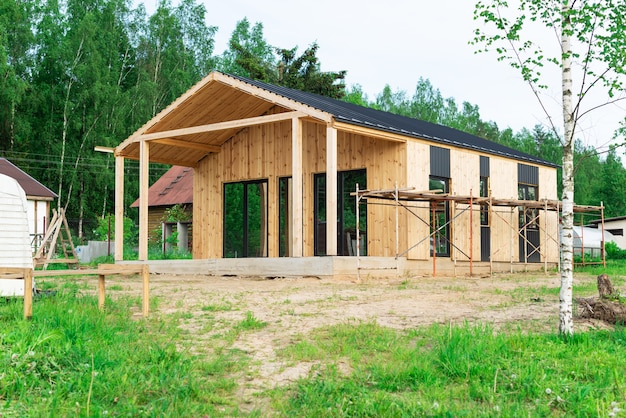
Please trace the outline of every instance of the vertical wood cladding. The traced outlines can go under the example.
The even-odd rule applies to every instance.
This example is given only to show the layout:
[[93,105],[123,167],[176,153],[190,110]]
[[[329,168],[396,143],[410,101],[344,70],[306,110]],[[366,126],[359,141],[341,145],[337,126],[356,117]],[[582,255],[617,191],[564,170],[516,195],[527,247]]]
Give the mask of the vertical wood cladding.
[[[291,121],[246,128],[222,145],[221,152],[208,155],[199,163],[194,176],[194,199],[203,203],[194,205],[194,221],[202,219],[200,227],[194,228],[194,258],[222,258],[222,203],[223,183],[248,180],[267,179],[269,184],[268,217],[268,256],[276,258],[279,254],[278,219],[279,215],[277,185],[280,177],[290,177],[292,172],[291,153]],[[393,188],[396,181],[405,185],[406,173],[405,166],[406,152],[404,143],[387,141],[339,131],[338,136],[338,171],[366,169],[368,187],[374,189]],[[303,191],[304,256],[312,256],[314,252],[313,174],[326,172],[326,125],[310,122],[303,122]],[[368,206],[368,251],[371,256],[395,256],[395,211],[391,206]],[[401,220],[401,226],[405,230],[405,221]]]
[[[518,178],[539,185],[539,198],[556,199],[556,169],[519,164],[516,160],[491,155],[487,157],[469,150],[434,146],[427,141],[410,139],[406,143],[383,140],[363,135],[339,131],[337,138],[338,171],[365,169],[367,173],[367,188],[373,190],[410,187],[418,191],[428,190],[428,175],[450,178],[451,193],[459,195],[479,196],[480,176],[488,176],[493,197],[503,199],[516,199]],[[223,182],[268,179],[268,202],[268,257],[279,257],[279,209],[278,178],[291,176],[291,120],[243,129],[222,145],[221,152],[207,155],[198,165],[194,174],[194,196],[193,217],[194,258],[221,258],[222,254]],[[303,198],[304,256],[314,256],[314,175],[326,172],[326,124],[303,121],[303,173],[302,180],[304,194]],[[396,247],[395,228],[396,208],[392,205],[368,205],[367,249],[370,256],[394,256]],[[517,222],[517,208],[501,207],[493,209],[499,216],[491,216],[491,247],[493,261],[510,261],[512,253],[517,262],[518,247],[517,233],[508,224]],[[413,213],[399,209],[399,251],[403,252],[429,234],[428,225],[421,221],[429,217],[428,203],[410,203]],[[454,251],[452,256],[462,261],[469,252],[469,212],[465,212],[455,221],[453,236],[461,251]],[[473,249],[474,260],[480,259],[480,217],[477,205],[472,217]],[[407,258],[425,260],[430,257],[429,242],[426,240],[407,253]],[[558,260],[558,246],[543,234],[541,245],[550,261]],[[558,215],[550,212],[544,222],[550,231],[558,226]]]

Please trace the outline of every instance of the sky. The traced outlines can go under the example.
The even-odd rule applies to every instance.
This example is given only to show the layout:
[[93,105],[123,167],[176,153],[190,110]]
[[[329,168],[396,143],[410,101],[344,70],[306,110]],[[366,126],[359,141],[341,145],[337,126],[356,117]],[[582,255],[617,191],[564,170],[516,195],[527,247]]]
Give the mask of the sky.
[[[237,22],[245,17],[253,24],[259,22],[263,23],[265,40],[273,46],[284,48],[298,47],[298,51],[302,52],[315,41],[319,44],[318,55],[323,71],[347,70],[346,85],[359,84],[372,101],[387,84],[394,90],[404,90],[411,97],[420,77],[428,80],[445,98],[453,97],[458,105],[465,101],[478,106],[483,120],[495,121],[500,129],[511,127],[515,132],[524,127],[531,129],[537,124],[544,124],[548,121],[537,99],[517,71],[504,62],[498,62],[495,53],[474,54],[476,47],[469,45],[474,30],[482,25],[473,19],[474,0],[382,0],[376,1],[354,0],[317,0],[313,2],[274,0],[198,0],[206,5],[207,24],[218,27],[214,54],[221,54],[225,49]],[[577,137],[589,146],[602,147],[609,143],[613,132],[626,114],[626,104],[602,109],[582,121]],[[543,92],[544,104],[550,108],[553,119],[562,125],[562,118],[558,106],[560,99],[560,73],[555,70],[550,76],[550,83],[556,87]],[[158,0],[142,0],[149,14],[155,10]],[[549,43],[554,44],[554,35],[547,32],[538,36],[551,36]]]

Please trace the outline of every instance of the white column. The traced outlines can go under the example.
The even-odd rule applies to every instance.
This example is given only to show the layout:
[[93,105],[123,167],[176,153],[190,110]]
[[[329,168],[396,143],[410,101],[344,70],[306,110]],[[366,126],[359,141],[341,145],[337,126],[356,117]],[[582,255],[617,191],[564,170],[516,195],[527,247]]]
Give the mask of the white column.
[[326,254],[330,256],[336,256],[337,254],[337,172],[337,130],[329,125],[326,131],[326,238]]
[[148,258],[148,204],[149,172],[149,145],[147,141],[142,140],[140,143],[140,170],[139,177],[140,181],[139,192],[140,199],[139,206],[139,250],[138,259],[145,262]]
[[293,235],[291,257],[303,257],[303,148],[302,123],[299,118],[292,118],[292,175],[293,191],[292,195],[293,209],[291,213],[291,219]]
[[116,156],[115,159],[115,226],[114,224],[115,232],[115,244],[114,257],[115,261],[119,261],[123,260],[124,250],[124,241],[123,237],[124,223],[124,166],[125,162],[124,157]]

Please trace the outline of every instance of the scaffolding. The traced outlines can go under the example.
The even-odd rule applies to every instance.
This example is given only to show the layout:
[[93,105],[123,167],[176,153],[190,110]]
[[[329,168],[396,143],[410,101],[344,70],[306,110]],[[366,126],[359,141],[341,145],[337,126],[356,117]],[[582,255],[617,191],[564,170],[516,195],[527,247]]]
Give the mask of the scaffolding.
[[[395,206],[395,257],[397,270],[398,259],[405,256],[413,249],[428,240],[432,243],[435,236],[443,237],[451,247],[464,256],[469,263],[469,275],[473,276],[474,260],[473,248],[474,230],[474,212],[487,210],[489,222],[493,222],[493,216],[498,217],[510,230],[509,261],[511,273],[515,264],[523,264],[527,267],[530,258],[536,255],[544,263],[544,273],[548,270],[548,245],[535,244],[528,238],[527,225],[532,224],[540,234],[543,233],[546,243],[552,240],[558,247],[560,243],[559,222],[557,222],[553,232],[548,225],[547,212],[561,212],[562,204],[560,200],[542,199],[538,200],[500,199],[491,197],[474,197],[471,190],[469,196],[454,195],[437,190],[417,191],[414,187],[406,188],[398,188],[397,183],[394,189],[378,190],[360,190],[357,183],[355,192],[351,193],[356,198],[357,246],[356,250],[357,262],[357,274],[360,278],[360,269],[359,204]],[[415,243],[408,243],[407,249],[401,252],[400,247],[399,209],[403,209],[427,226],[430,232],[424,237],[419,237]],[[469,222],[467,222],[469,245],[467,252],[462,249],[459,243],[455,241],[457,222],[463,214],[469,212]],[[602,229],[602,264],[606,265],[604,246],[604,206],[592,206],[574,205],[574,212],[583,214],[593,212],[600,214]],[[435,209],[439,203],[449,203],[449,219],[442,225],[434,227],[431,222],[435,216]],[[524,256],[522,260],[515,262],[513,241],[516,234],[520,239],[520,245],[524,245]],[[435,246],[431,244],[430,255],[432,262],[432,275],[437,276],[437,252]],[[494,252],[490,245],[489,252],[489,275],[493,274],[493,258],[504,248],[499,248]],[[527,220],[521,229],[516,218],[516,209],[523,212]],[[493,210],[498,207],[510,208],[508,221],[502,211]],[[450,236],[440,235],[441,231],[449,227],[451,228]],[[429,219],[424,219],[417,211],[423,212],[428,209]],[[454,253],[453,261],[456,267],[458,253]],[[422,207],[411,205],[413,203],[422,203]],[[560,269],[560,257],[556,258]],[[544,214],[542,223],[540,217]]]

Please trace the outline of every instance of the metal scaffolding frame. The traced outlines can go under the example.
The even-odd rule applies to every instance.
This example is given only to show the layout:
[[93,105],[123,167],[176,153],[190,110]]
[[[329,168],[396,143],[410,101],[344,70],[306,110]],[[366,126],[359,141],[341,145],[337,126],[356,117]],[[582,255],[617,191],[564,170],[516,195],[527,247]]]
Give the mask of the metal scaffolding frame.
[[[538,247],[528,240],[526,233],[526,225],[520,230],[515,219],[515,208],[521,208],[525,211],[537,211],[527,223],[536,222],[537,229],[544,234],[546,243],[549,239],[558,245],[560,241],[558,226],[554,232],[549,230],[547,217],[543,215],[543,223],[540,222],[540,213],[561,212],[562,204],[559,200],[543,199],[535,201],[514,199],[499,199],[492,197],[473,197],[471,189],[469,196],[454,195],[436,190],[416,191],[414,187],[408,188],[398,188],[397,183],[394,189],[378,190],[360,190],[357,183],[355,192],[351,193],[356,198],[357,245],[356,249],[357,263],[357,270],[360,270],[360,232],[359,204],[374,205],[395,206],[395,248],[396,270],[398,259],[425,241],[432,239],[435,235],[448,226],[454,228],[455,222],[464,213],[469,212],[468,232],[469,240],[469,255],[456,244],[454,229],[450,237],[444,237],[448,243],[469,260],[469,275],[473,276],[473,241],[474,231],[473,212],[481,210],[481,205],[487,205],[490,224],[494,214],[510,228],[510,257],[511,273],[514,265],[519,263],[528,265],[528,258],[537,252],[543,260],[545,273],[548,268],[546,245]],[[399,252],[399,208],[402,208],[428,226],[431,231],[427,236],[420,238],[415,244],[408,243],[406,250]],[[436,229],[431,228],[430,219],[426,220],[412,209],[430,209],[429,215],[432,219],[437,204],[443,202],[452,203],[450,220]],[[594,206],[574,205],[574,213],[583,213],[595,212],[600,214],[602,227],[602,247],[604,247],[604,206]],[[513,240],[516,233],[524,243],[524,261],[515,263],[513,252]],[[493,275],[493,258],[502,248],[495,251],[490,247],[489,262],[489,272]],[[494,211],[494,207],[510,207],[510,220],[506,220],[501,211]],[[430,254],[433,261],[432,275],[436,277],[437,258],[434,247]],[[428,207],[410,206],[411,202],[428,203]],[[602,263],[606,265],[604,248],[602,250]],[[390,201],[394,204],[382,203],[378,201]],[[468,205],[459,210],[459,205]],[[458,261],[455,253],[454,264]],[[560,268],[560,256],[558,262]]]

